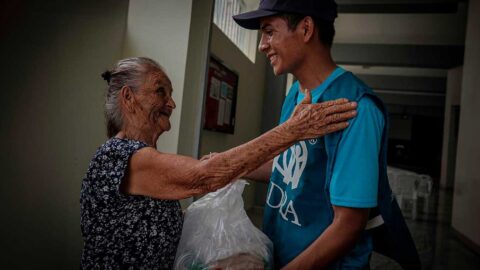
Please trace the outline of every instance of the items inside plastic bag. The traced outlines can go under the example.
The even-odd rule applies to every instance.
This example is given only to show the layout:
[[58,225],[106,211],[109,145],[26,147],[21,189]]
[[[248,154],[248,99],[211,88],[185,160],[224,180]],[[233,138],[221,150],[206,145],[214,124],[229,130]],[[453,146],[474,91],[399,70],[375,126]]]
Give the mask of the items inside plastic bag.
[[273,245],[266,235],[254,226],[248,217],[244,209],[242,193],[247,182],[243,180],[239,180],[221,189],[208,194],[191,204],[186,210],[181,239],[177,250],[174,269],[189,270],[212,269],[273,269],[272,260]]

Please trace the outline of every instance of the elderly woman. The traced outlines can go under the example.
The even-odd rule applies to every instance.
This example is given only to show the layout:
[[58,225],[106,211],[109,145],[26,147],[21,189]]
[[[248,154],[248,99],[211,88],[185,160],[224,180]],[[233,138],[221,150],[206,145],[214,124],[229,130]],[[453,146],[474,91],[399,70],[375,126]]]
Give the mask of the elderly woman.
[[81,265],[83,269],[139,269],[171,269],[182,230],[182,213],[178,200],[213,191],[252,171],[284,150],[297,141],[320,136],[345,128],[347,120],[355,115],[355,104],[342,100],[319,104],[309,104],[308,100],[298,105],[290,120],[255,139],[242,145],[204,160],[198,160],[185,156],[163,153],[156,150],[156,141],[162,133],[170,129],[170,117],[175,106],[172,96],[172,84],[160,66],[151,59],[138,57],[121,60],[113,70],[105,72],[103,76],[108,83],[105,108],[109,139],[99,148],[91,161],[87,174],[83,180],[81,192],[81,226],[84,243]]

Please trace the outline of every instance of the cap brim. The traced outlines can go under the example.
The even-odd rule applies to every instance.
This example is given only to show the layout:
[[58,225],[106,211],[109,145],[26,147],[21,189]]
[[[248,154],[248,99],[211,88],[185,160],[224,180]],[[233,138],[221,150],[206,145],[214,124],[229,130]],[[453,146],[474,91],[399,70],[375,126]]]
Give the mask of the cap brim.
[[261,10],[256,10],[244,13],[233,16],[233,18],[237,24],[238,24],[242,27],[248,29],[252,29],[252,30],[261,28],[260,27],[260,19],[266,17],[278,14],[279,13],[275,11]]

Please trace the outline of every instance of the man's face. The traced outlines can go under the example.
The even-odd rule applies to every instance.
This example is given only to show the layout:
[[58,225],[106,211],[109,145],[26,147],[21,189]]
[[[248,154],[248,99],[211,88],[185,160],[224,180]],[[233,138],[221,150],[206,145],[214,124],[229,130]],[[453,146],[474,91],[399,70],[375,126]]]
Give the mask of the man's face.
[[298,25],[295,30],[290,30],[286,19],[276,16],[272,16],[270,17],[262,18],[260,26],[261,32],[261,39],[259,45],[259,51],[265,53],[271,64],[275,75],[278,75],[290,72],[291,73],[295,71],[301,61],[303,56],[302,52],[303,36]]

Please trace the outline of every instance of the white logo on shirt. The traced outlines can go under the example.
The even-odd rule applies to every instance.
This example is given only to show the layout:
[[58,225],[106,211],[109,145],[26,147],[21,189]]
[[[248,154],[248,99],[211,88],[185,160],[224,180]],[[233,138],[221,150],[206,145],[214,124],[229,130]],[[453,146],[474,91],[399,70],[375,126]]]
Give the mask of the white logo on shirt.
[[[282,164],[280,164],[279,159],[280,156],[277,156],[274,160],[274,167],[282,174],[283,178],[283,182],[288,185],[290,182],[292,185],[292,190],[298,188],[298,183],[306,165],[308,156],[308,152],[305,141],[300,141],[299,143],[292,146],[286,151],[282,154]],[[291,158],[287,159],[288,153],[290,153],[290,157]]]
[[[294,145],[284,152],[280,161],[280,156],[277,156],[274,160],[274,167],[283,177],[283,182],[288,186],[290,183],[292,191],[297,188],[302,174],[306,166],[308,156],[308,152],[305,141],[302,141]],[[302,226],[299,221],[297,213],[294,207],[294,201],[288,198],[288,194],[279,186],[272,182],[267,196],[267,205],[274,209],[278,209],[281,216],[284,220],[299,226]],[[280,191],[281,197],[279,201],[273,201],[272,193]],[[291,157],[287,158],[289,153]]]

